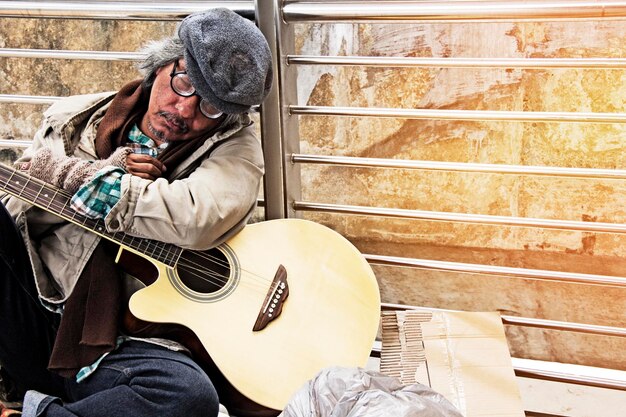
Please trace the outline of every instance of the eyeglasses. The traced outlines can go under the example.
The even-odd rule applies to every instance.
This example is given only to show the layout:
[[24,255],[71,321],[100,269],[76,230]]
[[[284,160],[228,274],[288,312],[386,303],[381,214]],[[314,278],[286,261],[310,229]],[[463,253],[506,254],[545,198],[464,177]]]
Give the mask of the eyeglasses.
[[[184,97],[190,97],[194,95],[198,95],[189,78],[187,71],[177,71],[178,60],[176,60],[171,73],[170,74],[170,85],[173,91],[177,94]],[[211,119],[218,119],[223,113],[215,108],[204,99],[201,99],[199,105],[200,110],[203,115]]]

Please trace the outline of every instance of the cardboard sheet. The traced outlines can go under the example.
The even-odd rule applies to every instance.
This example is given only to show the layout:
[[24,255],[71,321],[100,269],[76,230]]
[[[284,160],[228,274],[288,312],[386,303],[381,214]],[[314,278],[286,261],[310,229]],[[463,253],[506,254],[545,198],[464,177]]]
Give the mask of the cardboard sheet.
[[380,369],[384,373],[397,377],[405,384],[419,382],[432,388],[444,396],[455,405],[464,416],[471,417],[487,416],[494,417],[525,417],[522,402],[500,316],[495,312],[449,312],[418,310],[383,312],[382,348]]

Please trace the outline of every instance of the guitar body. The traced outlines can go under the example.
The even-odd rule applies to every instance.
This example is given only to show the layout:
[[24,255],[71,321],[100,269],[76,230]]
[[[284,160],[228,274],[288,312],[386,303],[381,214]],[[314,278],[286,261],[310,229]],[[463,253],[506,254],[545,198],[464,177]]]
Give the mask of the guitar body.
[[[213,363],[237,394],[266,409],[282,410],[294,393],[323,368],[334,366],[365,366],[378,330],[380,311],[379,289],[373,271],[358,250],[339,234],[317,223],[296,219],[272,220],[249,225],[227,242],[210,251],[189,251],[165,243],[107,231],[102,219],[90,219],[76,213],[69,205],[72,194],[0,163],[0,189],[120,245],[120,262],[126,253],[137,255],[151,262],[157,269],[156,280],[131,296],[129,307],[132,315],[144,322],[174,324],[172,336],[180,335],[178,329],[191,330],[195,336],[193,343],[202,347],[199,357]],[[135,264],[129,273],[151,272],[144,265]],[[142,324],[137,334],[148,329]]]
[[[147,322],[180,324],[192,330],[226,379],[242,394],[257,403],[272,409],[281,410],[297,390],[323,368],[331,366],[365,366],[378,330],[380,311],[380,300],[377,282],[369,264],[352,244],[333,230],[313,222],[296,219],[281,219],[248,225],[234,237],[214,250],[203,252],[185,251],[174,268],[152,260],[159,271],[157,281],[132,295],[129,306],[133,315]],[[287,284],[285,291],[272,291],[277,276],[283,277]],[[269,320],[259,330],[253,330],[262,311]],[[283,298],[271,312],[274,297]]]

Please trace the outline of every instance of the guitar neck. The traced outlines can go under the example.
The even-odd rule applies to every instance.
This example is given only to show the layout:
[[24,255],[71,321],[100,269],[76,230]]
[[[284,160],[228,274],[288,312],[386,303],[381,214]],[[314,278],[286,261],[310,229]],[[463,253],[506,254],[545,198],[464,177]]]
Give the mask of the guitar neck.
[[0,190],[38,207],[63,219],[103,237],[158,261],[171,266],[175,265],[182,251],[179,247],[154,240],[139,238],[120,232],[107,232],[103,219],[92,219],[78,213],[70,206],[72,195],[66,191],[0,163]]

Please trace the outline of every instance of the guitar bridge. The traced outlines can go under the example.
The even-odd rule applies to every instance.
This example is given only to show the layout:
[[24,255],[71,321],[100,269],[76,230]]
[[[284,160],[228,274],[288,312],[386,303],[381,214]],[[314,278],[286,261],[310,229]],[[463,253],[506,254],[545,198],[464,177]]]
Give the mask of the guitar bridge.
[[273,280],[253,328],[253,331],[259,331],[264,329],[270,322],[278,317],[282,311],[283,304],[289,293],[289,288],[287,280],[287,271],[283,265],[279,265],[279,266]]

